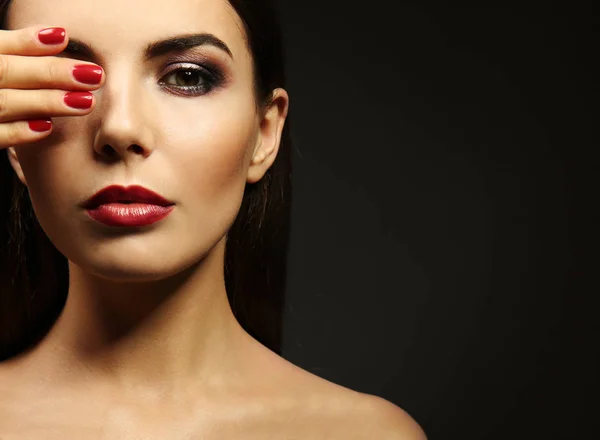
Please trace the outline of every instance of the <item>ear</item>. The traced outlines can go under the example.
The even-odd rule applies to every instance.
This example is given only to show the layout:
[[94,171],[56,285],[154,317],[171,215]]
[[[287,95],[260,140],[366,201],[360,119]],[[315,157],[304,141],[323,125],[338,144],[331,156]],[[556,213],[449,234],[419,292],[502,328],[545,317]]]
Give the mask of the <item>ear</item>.
[[21,165],[14,147],[9,147],[5,150],[7,150],[7,155],[10,163],[15,172],[22,183],[27,186],[27,184]]
[[288,112],[289,104],[289,97],[286,91],[282,88],[278,88],[273,91],[272,102],[266,110],[260,122],[259,130],[247,176],[247,183],[254,183],[260,180],[274,162],[280,146],[282,132]]

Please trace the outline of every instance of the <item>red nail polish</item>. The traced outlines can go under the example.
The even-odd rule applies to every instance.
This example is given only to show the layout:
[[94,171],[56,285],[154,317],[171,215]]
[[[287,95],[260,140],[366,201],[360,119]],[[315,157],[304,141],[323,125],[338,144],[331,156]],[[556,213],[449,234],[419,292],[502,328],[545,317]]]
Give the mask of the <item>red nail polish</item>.
[[29,124],[30,129],[36,132],[44,132],[50,130],[52,127],[52,123],[51,119],[46,119],[48,120],[34,120],[28,121],[28,126]]
[[52,28],[42,29],[38,34],[38,38],[43,44],[47,44],[52,45],[61,44],[64,42],[66,33],[64,28],[56,27]]
[[69,92],[64,95],[64,102],[70,107],[78,109],[88,109],[92,106],[93,96],[90,92]]
[[77,65],[72,69],[72,73],[75,79],[80,82],[87,84],[97,84],[101,82],[102,76],[102,68],[95,65],[88,64],[84,65]]

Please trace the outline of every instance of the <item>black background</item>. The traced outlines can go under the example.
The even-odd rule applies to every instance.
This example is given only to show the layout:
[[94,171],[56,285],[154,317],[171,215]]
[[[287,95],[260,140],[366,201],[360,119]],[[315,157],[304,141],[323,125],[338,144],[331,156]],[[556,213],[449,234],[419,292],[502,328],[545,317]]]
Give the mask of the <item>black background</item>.
[[421,425],[431,439],[600,439],[593,405],[597,398],[598,309],[591,305],[599,290],[593,275],[598,262],[595,237],[598,163],[593,157],[598,87],[594,66],[599,52],[595,34],[600,28],[597,13],[574,3],[559,2],[557,7],[529,2],[473,7],[429,2],[286,0],[279,2],[286,42],[291,128],[295,143],[293,223],[285,323],[284,357],[315,374],[355,390],[382,396],[408,411]]

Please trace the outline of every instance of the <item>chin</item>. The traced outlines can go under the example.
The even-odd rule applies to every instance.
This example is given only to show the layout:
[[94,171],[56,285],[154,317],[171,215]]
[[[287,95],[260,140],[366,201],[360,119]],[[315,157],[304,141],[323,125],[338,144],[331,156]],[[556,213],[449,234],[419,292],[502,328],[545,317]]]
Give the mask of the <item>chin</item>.
[[181,271],[165,271],[164,268],[145,266],[146,267],[115,265],[105,265],[101,267],[81,267],[84,271],[98,278],[117,283],[132,283],[151,282],[166,279],[179,273]]
[[126,261],[122,259],[113,259],[115,260],[93,261],[78,262],[73,261],[83,272],[108,281],[117,282],[148,282],[162,280],[173,276],[184,270],[181,266],[169,267],[165,265],[164,261],[151,261],[147,259],[135,262],[130,260]]
[[177,275],[202,261],[206,255],[206,251],[198,249],[185,249],[184,245],[178,246],[174,244],[166,249],[150,245],[146,238],[145,242],[133,244],[124,242],[114,243],[107,242],[85,249],[81,249],[72,258],[67,254],[67,258],[84,272],[109,281],[118,282],[148,282],[162,280]]

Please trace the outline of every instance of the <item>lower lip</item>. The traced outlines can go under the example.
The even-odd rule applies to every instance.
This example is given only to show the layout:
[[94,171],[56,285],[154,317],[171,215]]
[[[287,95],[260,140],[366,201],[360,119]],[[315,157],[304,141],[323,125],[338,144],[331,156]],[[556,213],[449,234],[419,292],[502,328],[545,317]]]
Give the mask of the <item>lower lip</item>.
[[163,206],[139,203],[126,204],[116,203],[109,203],[87,211],[90,217],[95,220],[108,226],[117,227],[139,227],[152,224],[161,220],[170,214],[173,210],[175,206]]

